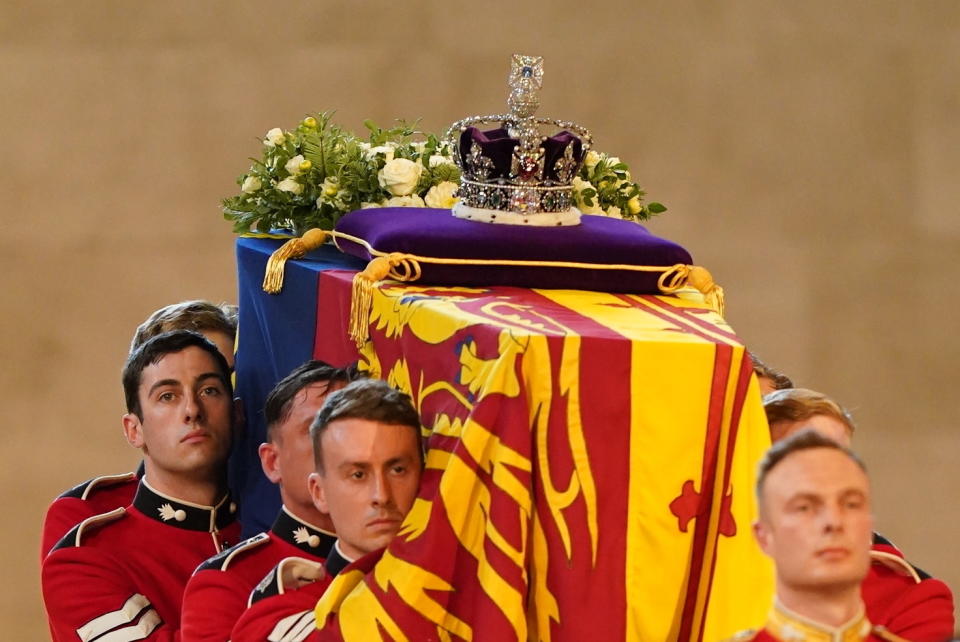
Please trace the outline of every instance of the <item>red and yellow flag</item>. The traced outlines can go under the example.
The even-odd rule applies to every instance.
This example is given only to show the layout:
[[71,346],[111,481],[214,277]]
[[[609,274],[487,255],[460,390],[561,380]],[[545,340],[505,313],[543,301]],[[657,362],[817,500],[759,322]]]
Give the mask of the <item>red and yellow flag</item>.
[[[753,489],[756,464],[770,441],[750,360],[732,330],[697,297],[639,296],[573,291],[508,288],[436,288],[386,284],[374,290],[370,332],[361,357],[371,373],[409,392],[421,414],[429,450],[420,494],[399,535],[370,573],[339,576],[317,608],[317,625],[347,641],[396,640],[717,640],[762,622],[772,598],[773,568],[754,543],[749,528],[755,516]],[[320,291],[349,294],[349,274],[323,273]],[[326,315],[342,315],[342,306],[331,305]],[[323,358],[323,341],[318,339],[317,356]]]

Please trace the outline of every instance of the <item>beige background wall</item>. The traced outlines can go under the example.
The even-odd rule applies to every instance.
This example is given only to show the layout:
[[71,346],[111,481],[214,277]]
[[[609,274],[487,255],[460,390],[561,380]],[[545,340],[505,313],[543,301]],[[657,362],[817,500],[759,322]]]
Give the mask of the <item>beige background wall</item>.
[[960,4],[953,0],[638,2],[489,2],[481,12],[453,2],[253,2],[168,0],[164,2],[0,0],[0,184],[3,218],[0,251],[4,288],[0,341],[3,443],[0,491],[4,522],[0,615],[6,640],[44,638],[36,559],[39,523],[48,500],[70,485],[95,474],[128,471],[137,459],[120,435],[121,394],[117,374],[136,323],[162,304],[190,297],[236,300],[231,231],[216,207],[258,149],[257,138],[273,126],[291,127],[308,111],[336,108],[342,125],[422,116],[425,129],[438,130],[464,115],[502,110],[510,52],[545,55],[544,114],[578,120],[592,127],[599,148],[622,156],[653,198],[671,208],[651,229],[685,244],[727,289],[729,320],[754,351],[807,386],[823,389],[853,408],[860,425],[857,445],[873,469],[880,527],[920,565],[960,588],[956,397],[960,207]]

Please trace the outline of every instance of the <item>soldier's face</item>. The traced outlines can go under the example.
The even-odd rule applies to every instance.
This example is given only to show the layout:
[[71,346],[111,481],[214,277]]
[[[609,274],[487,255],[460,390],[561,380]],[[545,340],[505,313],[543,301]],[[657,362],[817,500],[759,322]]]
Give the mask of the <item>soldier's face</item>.
[[224,357],[229,367],[232,371],[234,367],[234,339],[224,332],[211,330],[202,331],[202,335],[215,345]]
[[421,469],[419,434],[409,426],[382,423],[363,419],[350,418],[331,421],[321,436],[323,470],[310,476],[310,490],[317,508],[331,516],[344,554],[355,559],[386,545],[399,530],[406,515],[412,507],[419,488]]
[[869,569],[873,522],[871,511],[869,482],[863,470],[843,452],[829,448],[816,448],[791,453],[768,473],[761,494],[760,518],[754,526],[755,535],[762,549],[773,558],[777,571],[778,591],[789,590],[818,591],[859,585]]
[[[314,457],[309,428],[329,393],[343,387],[343,382],[336,382],[332,385],[325,381],[308,384],[293,397],[287,418],[274,427],[274,443],[261,445],[261,457],[267,477],[280,485],[284,503],[301,518],[307,519],[314,508],[308,487],[308,477],[314,470]],[[314,524],[321,527],[330,527],[326,524]]]
[[143,450],[149,475],[166,478],[184,476],[196,479],[207,479],[221,472],[231,444],[232,417],[231,412],[232,400],[216,363],[211,355],[199,347],[190,346],[180,351],[164,355],[158,362],[147,366],[142,372],[139,390],[142,419],[133,414],[123,415],[124,432],[131,444]]

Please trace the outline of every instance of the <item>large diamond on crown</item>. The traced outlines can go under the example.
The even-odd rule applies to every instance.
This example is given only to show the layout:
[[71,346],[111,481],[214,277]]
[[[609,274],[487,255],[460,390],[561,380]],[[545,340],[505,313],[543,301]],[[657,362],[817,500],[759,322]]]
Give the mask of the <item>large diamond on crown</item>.
[[[569,225],[578,223],[580,214],[573,204],[573,181],[592,143],[589,131],[573,122],[533,117],[540,101],[537,92],[540,88],[543,74],[542,58],[514,55],[509,80],[512,89],[508,103],[512,111],[506,115],[469,117],[453,124],[447,132],[447,140],[455,148],[454,159],[461,168],[460,200],[454,210],[455,216],[490,222],[535,225]],[[496,125],[488,130],[483,126]]]

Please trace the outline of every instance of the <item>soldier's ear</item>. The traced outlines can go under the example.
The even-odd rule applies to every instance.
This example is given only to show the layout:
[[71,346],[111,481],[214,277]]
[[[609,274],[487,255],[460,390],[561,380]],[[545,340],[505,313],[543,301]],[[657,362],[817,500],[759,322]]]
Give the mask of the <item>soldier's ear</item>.
[[258,451],[263,471],[265,475],[272,483],[277,484],[282,481],[281,471],[279,469],[278,460],[279,462],[277,447],[272,443],[266,442],[259,445]]
[[314,472],[308,476],[308,487],[314,506],[321,512],[325,514],[329,514],[328,504],[325,496],[325,492],[322,483],[322,479],[320,473]]
[[765,554],[770,555],[770,548],[771,541],[769,527],[763,522],[759,520],[752,523],[752,530],[755,538],[760,548]]
[[135,413],[127,413],[122,416],[122,423],[124,434],[129,444],[136,448],[142,448],[144,444],[142,425],[140,418]]

